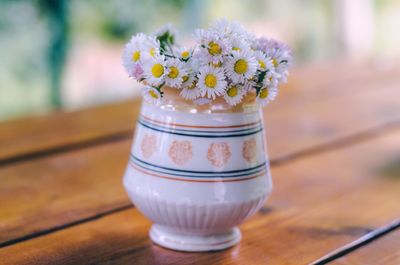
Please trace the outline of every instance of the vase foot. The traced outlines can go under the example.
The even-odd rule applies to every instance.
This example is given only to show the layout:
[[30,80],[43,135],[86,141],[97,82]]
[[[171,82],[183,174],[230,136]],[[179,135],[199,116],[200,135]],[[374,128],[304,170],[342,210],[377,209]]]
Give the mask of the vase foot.
[[240,229],[236,227],[227,231],[227,232],[214,235],[190,235],[180,234],[172,232],[165,228],[159,225],[153,225],[150,231],[150,237],[153,242],[163,247],[171,249],[180,251],[197,252],[201,252],[222,250],[230,247],[238,243],[241,239],[241,234]]

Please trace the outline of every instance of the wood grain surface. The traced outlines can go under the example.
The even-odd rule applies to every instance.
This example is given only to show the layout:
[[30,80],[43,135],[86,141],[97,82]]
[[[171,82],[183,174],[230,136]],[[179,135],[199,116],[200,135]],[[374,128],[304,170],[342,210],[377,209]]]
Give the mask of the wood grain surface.
[[64,112],[60,112],[49,115],[30,117],[12,121],[0,123],[0,165],[16,161],[17,162],[25,160],[29,158],[63,151],[88,145],[94,145],[98,143],[106,142],[110,139],[127,138],[131,135],[139,109],[141,100],[137,99],[132,101],[102,106],[94,107],[78,111]]
[[[60,153],[0,166],[0,180],[8,185],[0,185],[0,200],[4,202],[0,207],[3,219],[0,229],[0,245],[9,243],[34,233],[38,234],[64,226],[86,218],[90,218],[117,208],[129,206],[129,202],[121,186],[121,178],[127,162],[131,140],[131,132],[128,137],[114,139],[70,150],[64,150]],[[286,108],[282,106],[265,115],[267,129],[267,139],[272,165],[285,161],[314,150],[334,147],[353,133],[359,133],[349,141],[360,139],[362,132],[375,133],[385,129],[391,121],[400,121],[400,92],[395,84],[377,89],[367,89],[359,93],[345,94],[336,97],[316,100],[307,104]],[[101,118],[96,111],[92,116],[100,127]],[[352,101],[360,101],[351,108],[338,108],[342,105],[351,105]],[[45,218],[46,222],[36,221],[38,213]],[[119,116],[112,111],[109,117]],[[394,114],[385,115],[388,109]],[[46,185],[51,185],[52,189],[45,189]],[[124,124],[121,119],[114,123]],[[69,114],[68,119],[73,120],[73,115]],[[329,112],[333,109],[338,110],[333,114]],[[98,126],[94,126],[92,130],[98,130]],[[77,139],[83,136],[77,133]],[[74,113],[79,118],[81,113]],[[360,104],[364,101],[370,104]],[[81,124],[75,124],[78,128]]]
[[152,244],[148,239],[147,232],[150,222],[135,209],[129,209],[56,232],[0,249],[0,264],[7,264],[234,264],[307,264],[332,251],[382,226],[397,218],[400,211],[400,177],[397,166],[400,158],[400,129],[389,131],[372,139],[349,146],[335,149],[319,154],[305,156],[289,163],[277,166],[272,169],[276,189],[264,208],[253,218],[242,225],[243,241],[238,245],[226,251],[211,253],[181,253],[167,250]]
[[0,244],[35,234],[45,232],[87,218],[93,218],[100,214],[130,205],[122,185],[122,176],[129,157],[130,139],[116,142],[103,144],[97,146],[64,153],[48,157],[0,167],[0,181],[5,184],[0,186],[0,218],[1,222],[0,231]]
[[379,233],[400,217],[400,89],[400,67],[389,64],[336,62],[300,67],[294,70],[289,83],[282,88],[278,100],[265,109],[265,119],[275,190],[265,206],[254,218],[242,225],[243,237],[241,244],[223,252],[197,254],[173,252],[151,244],[146,233],[151,223],[132,207],[123,190],[121,180],[128,158],[134,124],[141,103],[137,100],[71,112],[61,112],[50,115],[0,123],[0,264],[306,264],[317,261],[321,264],[328,260],[341,264],[397,264],[399,258],[398,225],[380,238]]

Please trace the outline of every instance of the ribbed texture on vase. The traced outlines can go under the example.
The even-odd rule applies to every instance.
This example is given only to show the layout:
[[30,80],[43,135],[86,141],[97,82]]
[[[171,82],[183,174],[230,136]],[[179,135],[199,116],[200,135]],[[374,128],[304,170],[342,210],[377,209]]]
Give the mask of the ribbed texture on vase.
[[261,208],[267,196],[263,196],[255,199],[244,202],[230,203],[217,203],[204,205],[200,205],[185,203],[177,203],[158,199],[154,197],[146,197],[130,193],[131,198],[140,211],[155,223],[167,227],[173,231],[178,231],[181,233],[188,233],[201,234],[216,233],[220,231],[226,231],[228,228],[236,226],[251,216]]

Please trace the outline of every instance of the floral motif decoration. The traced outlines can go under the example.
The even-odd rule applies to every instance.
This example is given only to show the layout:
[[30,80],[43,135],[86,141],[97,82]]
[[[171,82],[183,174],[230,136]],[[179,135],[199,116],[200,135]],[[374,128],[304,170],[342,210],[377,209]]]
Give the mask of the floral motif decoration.
[[189,161],[193,156],[192,145],[190,141],[180,141],[174,140],[170,146],[168,154],[170,158],[175,164],[179,165],[183,165]]
[[149,158],[157,151],[157,137],[153,134],[145,134],[142,139],[141,146],[141,150],[144,158],[148,159]]
[[250,163],[252,163],[256,162],[257,158],[257,144],[255,138],[250,138],[252,139],[246,140],[244,141],[242,151],[242,155],[245,160]]
[[214,143],[210,144],[208,150],[207,154],[207,158],[211,163],[213,166],[218,167],[223,167],[228,161],[232,154],[231,153],[229,145],[225,142],[221,142],[219,143]]

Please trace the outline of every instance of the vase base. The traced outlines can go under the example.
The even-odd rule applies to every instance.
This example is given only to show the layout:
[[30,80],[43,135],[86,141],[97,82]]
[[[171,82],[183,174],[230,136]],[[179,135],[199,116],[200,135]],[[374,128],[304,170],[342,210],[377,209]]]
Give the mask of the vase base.
[[171,249],[180,251],[195,252],[201,252],[222,250],[231,247],[236,244],[241,240],[241,234],[240,229],[236,227],[224,233],[213,235],[191,235],[179,234],[169,231],[161,226],[159,225],[153,225],[150,231],[150,237],[153,242],[163,247]]

